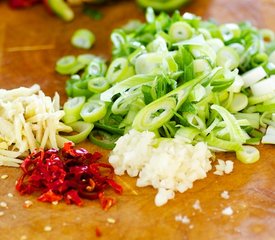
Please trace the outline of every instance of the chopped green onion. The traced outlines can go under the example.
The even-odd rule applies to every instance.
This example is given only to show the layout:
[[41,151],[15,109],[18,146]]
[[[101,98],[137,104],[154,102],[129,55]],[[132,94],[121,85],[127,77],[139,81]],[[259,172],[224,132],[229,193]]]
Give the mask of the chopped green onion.
[[139,96],[140,98],[141,92],[139,91],[134,91],[136,92],[130,91],[128,91],[127,94],[123,94],[118,98],[115,100],[112,106],[111,111],[115,114],[119,114],[124,115],[129,111],[130,105],[138,99]]
[[86,80],[81,80],[74,82],[72,85],[72,97],[81,96],[85,96],[87,98],[91,96],[92,94],[93,93],[89,91],[87,85],[88,87],[88,81]]
[[133,64],[134,65],[136,61],[137,58],[141,55],[147,52],[145,47],[143,46],[141,46],[138,48],[132,53],[128,56],[128,61],[129,59],[130,64]]
[[105,103],[99,100],[91,100],[87,102],[83,105],[83,106],[80,113],[81,116],[85,122],[91,122],[89,123],[95,122],[103,118],[105,115],[107,111],[107,108]]
[[77,61],[80,63],[82,63],[86,65],[90,63],[92,61],[98,59],[98,57],[92,54],[88,54],[88,53],[86,54],[81,54],[77,56]]
[[[145,7],[147,8],[147,12],[148,11],[148,7],[158,11],[170,11],[176,9],[177,9],[187,2],[187,0],[172,0],[166,1],[160,0],[162,1],[156,0],[137,0],[137,2],[140,6]],[[146,18],[149,23],[154,21],[154,18],[152,18],[152,19],[148,17]],[[149,18],[149,22],[148,20]]]
[[144,85],[142,84],[147,84],[152,83],[152,82],[155,77],[154,75],[149,75],[141,74],[139,75],[135,75],[118,83],[101,94],[100,99],[103,101],[110,102],[112,99],[112,97],[119,93],[121,93],[132,87],[136,87]]
[[233,97],[232,101],[229,107],[228,106],[228,110],[232,113],[240,112],[241,111],[247,107],[248,103],[248,99],[246,95],[242,93],[235,93]]
[[159,128],[170,119],[173,115],[176,108],[176,100],[172,98],[168,98],[164,100],[166,101],[159,101],[157,100],[148,105],[139,112],[135,118],[133,123],[133,127],[138,130],[155,130]]
[[104,76],[107,68],[105,63],[104,60],[100,59],[95,59],[88,63],[87,68],[86,66],[85,71],[83,75],[83,78],[89,78],[93,77]]
[[272,30],[268,29],[261,29],[259,32],[261,36],[265,43],[269,43],[275,40],[275,34]]
[[269,100],[273,98],[273,94],[271,93],[269,94],[256,96],[252,96],[248,98],[248,102],[251,107],[251,105],[255,105],[261,103],[262,103]]
[[258,149],[252,146],[243,146],[243,149],[239,151],[236,152],[236,155],[237,159],[244,163],[249,164],[254,163],[260,159],[260,154]]
[[146,48],[148,51],[149,52],[168,52],[167,44],[165,39],[163,37],[159,36],[157,37],[156,38],[156,39],[149,43]]
[[124,131],[124,130],[116,126],[110,125],[105,124],[100,122],[96,122],[95,125],[96,128],[99,129],[103,130],[112,134],[121,135],[123,135]]
[[56,62],[56,66],[55,68],[58,73],[63,74],[72,74],[77,73],[80,69],[84,68],[84,65],[76,60],[76,57],[74,56],[68,55],[70,56],[65,56],[61,58]]
[[232,23],[229,23],[221,25],[219,29],[221,33],[224,42],[225,42],[229,41],[235,38],[239,38],[241,34],[241,30],[239,26],[236,24]]
[[80,112],[85,102],[85,97],[81,96],[79,97],[70,98],[66,103],[65,103],[63,108],[65,113],[64,117],[63,118],[64,123],[69,123],[77,121],[80,119],[81,119]]
[[238,43],[232,43],[229,45],[228,46],[233,49],[237,52],[239,56],[242,56],[244,54],[245,50],[245,48],[242,44]]
[[238,124],[236,119],[235,118],[231,113],[221,106],[214,104],[211,107],[211,109],[215,110],[219,113],[226,123],[226,128],[228,129],[231,140],[234,141],[242,143],[244,143],[246,139],[246,136],[245,136],[243,131]]
[[221,39],[217,38],[209,38],[211,39],[207,39],[206,41],[209,46],[210,44],[210,47],[214,49],[215,52],[218,52],[218,50],[225,46],[223,41]]
[[268,55],[265,53],[259,53],[255,54],[253,57],[252,55],[251,62],[252,67],[263,66],[267,64],[268,62]]
[[[246,22],[240,23],[227,23],[220,25],[212,21],[204,21],[199,17],[189,13],[182,14],[178,11],[171,15],[163,12],[157,15],[152,8],[148,8],[146,14],[146,23],[137,22],[113,31],[111,35],[111,40],[113,44],[111,64],[107,66],[105,60],[92,54],[80,55],[67,60],[61,68],[62,74],[74,74],[66,83],[66,92],[70,97],[85,96],[85,103],[79,112],[78,102],[75,103],[76,115],[72,114],[67,122],[80,117],[85,121],[94,123],[96,127],[92,131],[102,130],[115,135],[121,135],[134,128],[141,131],[146,130],[154,131],[156,136],[168,138],[176,137],[186,142],[194,144],[200,141],[206,142],[212,151],[233,151],[237,153],[240,160],[246,162],[255,162],[258,154],[247,152],[244,144],[275,143],[275,138],[271,132],[275,124],[275,102],[274,98],[275,90],[275,41],[273,31],[260,30]],[[96,132],[90,136],[95,141],[102,140]]]
[[100,130],[95,130],[91,132],[89,136],[89,139],[92,143],[105,149],[109,149],[110,150],[114,148],[115,147],[115,143],[121,135],[118,135],[110,134],[104,131]]
[[48,0],[47,3],[52,11],[61,18],[66,21],[70,21],[73,20],[74,16],[74,13],[67,3],[63,0]]
[[271,93],[274,93],[275,91],[275,76],[271,76],[270,78],[267,78],[256,83],[251,86],[251,90],[253,95],[256,96],[266,96]]
[[97,78],[93,78],[88,81],[88,87],[89,91],[96,93],[100,93],[108,89],[109,87],[109,85],[106,79],[107,78],[101,77],[95,77]]
[[262,139],[262,143],[265,144],[275,144],[275,127],[273,126],[268,126],[267,130],[265,134]]
[[234,114],[235,118],[239,120],[240,119],[244,119],[248,120],[248,121],[250,124],[250,126],[256,129],[259,129],[260,115],[259,113],[245,113],[239,112]]
[[212,68],[209,62],[205,59],[195,59],[193,62],[194,73],[197,74],[201,74],[207,72],[209,72]]
[[233,49],[229,47],[223,47],[219,49],[217,53],[217,62],[218,66],[222,66],[229,69],[229,70],[233,70],[233,69],[237,68],[240,62],[239,56],[237,52]]
[[138,130],[156,130],[169,120],[170,120],[174,113],[184,102],[188,96],[194,86],[206,78],[207,78],[208,74],[204,74],[184,84],[176,89],[172,91],[160,98],[152,102],[139,111],[135,118],[133,123],[133,127]]
[[273,64],[275,65],[275,49],[269,56],[269,57],[268,61]]
[[106,76],[107,79],[110,84],[114,84],[115,83],[123,80],[133,75],[134,75],[134,70],[132,66],[130,66],[128,60],[125,58],[117,58],[111,63],[108,69]]
[[67,125],[71,127],[74,131],[78,132],[78,134],[70,135],[64,135],[62,136],[69,140],[75,143],[79,143],[85,140],[88,136],[92,130],[94,126],[92,123],[85,122],[81,121],[77,121],[79,122],[76,122],[68,124]]
[[262,79],[267,76],[267,74],[263,67],[261,66],[254,68],[248,71],[242,75],[242,76],[244,83],[244,87],[249,87],[255,83],[261,80]]
[[242,148],[242,144],[238,141],[230,141],[215,137],[214,134],[210,133],[206,138],[205,140],[209,146],[209,147],[215,151],[234,151],[236,152],[241,150]]
[[193,30],[191,26],[188,23],[179,21],[172,24],[169,29],[169,35],[173,40],[174,42],[178,42],[183,40],[190,39],[191,38],[193,34]]
[[190,127],[180,127],[182,128],[178,129],[175,135],[175,138],[178,138],[186,142],[187,143],[192,143],[196,136],[199,135],[200,132],[201,131],[196,128]]
[[79,48],[86,49],[90,49],[94,43],[95,41],[95,37],[93,33],[90,30],[86,29],[79,29],[74,32],[72,37],[71,38],[71,44],[76,47]]

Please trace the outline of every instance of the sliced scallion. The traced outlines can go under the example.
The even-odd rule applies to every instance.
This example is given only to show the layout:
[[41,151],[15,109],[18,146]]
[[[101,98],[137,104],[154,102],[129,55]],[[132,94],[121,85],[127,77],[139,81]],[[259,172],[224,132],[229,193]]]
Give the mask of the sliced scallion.
[[133,75],[134,75],[134,71],[133,66],[130,66],[128,60],[125,58],[117,58],[111,63],[108,69],[106,76],[107,79],[110,84],[115,84],[113,83],[121,81],[123,80]]
[[84,66],[83,64],[78,62],[75,56],[69,55],[61,58],[56,62],[56,66],[55,69],[58,73],[63,74],[72,74],[77,73],[80,69],[84,68]]
[[173,23],[169,29],[169,36],[174,40],[172,41],[177,42],[191,38],[193,34],[193,30],[191,26],[187,23],[182,21],[178,21],[178,22]]
[[96,93],[100,93],[108,89],[109,88],[109,84],[106,79],[107,78],[101,77],[95,77],[97,78],[93,78],[88,81],[88,87],[89,91]]
[[105,115],[107,111],[107,108],[105,103],[99,100],[90,100],[90,101],[85,103],[82,108],[80,114],[84,121],[92,123],[97,121],[103,118]]
[[223,47],[219,49],[217,53],[217,62],[218,66],[222,66],[231,70],[232,70],[239,66],[240,60],[238,53],[233,49],[229,47]]
[[237,159],[244,163],[249,164],[253,163],[259,160],[260,159],[260,155],[259,151],[256,147],[250,146],[243,146],[242,150],[236,152],[236,155]]
[[77,121],[80,119],[81,119],[80,112],[85,102],[85,97],[81,96],[77,97],[71,98],[64,104],[63,110],[64,109],[65,114],[63,118],[63,120],[65,123],[69,123]]
[[95,36],[90,30],[86,29],[77,29],[73,34],[71,38],[71,44],[76,47],[79,48],[86,49],[90,49],[94,43],[95,41]]
[[92,130],[94,126],[92,123],[84,122],[82,121],[78,121],[73,123],[68,124],[68,126],[72,127],[73,131],[78,132],[77,134],[71,135],[63,135],[63,137],[75,143],[79,143],[85,140],[88,136]]

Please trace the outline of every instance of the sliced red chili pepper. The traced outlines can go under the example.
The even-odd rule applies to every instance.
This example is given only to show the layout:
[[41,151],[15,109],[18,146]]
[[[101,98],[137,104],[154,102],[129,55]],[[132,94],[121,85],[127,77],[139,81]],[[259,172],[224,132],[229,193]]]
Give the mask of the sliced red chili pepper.
[[29,7],[37,3],[42,2],[42,0],[9,0],[9,5],[13,8],[20,8]]
[[116,192],[119,194],[122,194],[123,190],[122,186],[118,184],[112,179],[108,179],[107,182],[114,190]]
[[101,230],[97,227],[96,226],[95,231],[96,237],[100,237],[102,234]]
[[101,205],[102,209],[106,211],[107,210],[115,204],[115,199],[110,197],[105,197],[103,192],[100,192],[98,195]]
[[52,202],[64,199],[67,204],[75,204],[79,206],[83,205],[81,198],[94,199],[99,199],[102,207],[105,210],[109,209],[116,201],[112,198],[108,198],[103,195],[104,191],[107,187],[113,188],[115,192],[121,194],[122,192],[122,187],[114,181],[114,169],[110,164],[98,162],[102,155],[96,152],[93,154],[82,148],[76,150],[70,142],[65,144],[63,148],[59,151],[54,149],[35,151],[25,158],[21,166],[23,174],[18,180],[15,188],[22,194],[30,194],[36,191],[40,191],[42,193],[38,200],[45,202]]
[[63,197],[64,196],[56,194],[51,190],[48,191],[44,193],[39,197],[38,198],[39,201],[45,202],[49,202],[51,203],[56,201],[60,201]]
[[83,202],[79,196],[77,191],[75,190],[71,190],[69,191],[65,194],[65,198],[64,198],[67,204],[75,203],[76,205],[81,206],[83,205]]

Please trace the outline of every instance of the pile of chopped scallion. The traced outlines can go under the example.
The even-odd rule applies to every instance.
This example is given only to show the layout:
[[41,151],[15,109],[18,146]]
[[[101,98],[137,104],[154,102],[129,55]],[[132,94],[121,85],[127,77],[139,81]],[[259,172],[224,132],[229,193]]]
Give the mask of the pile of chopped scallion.
[[65,115],[63,121],[74,128],[79,134],[72,137],[75,142],[81,141],[88,137],[92,142],[108,149],[113,149],[116,140],[131,129],[153,131],[157,136],[166,138],[181,137],[183,141],[194,144],[200,141],[206,142],[213,151],[235,151],[238,159],[246,163],[251,163],[259,160],[259,153],[257,149],[250,146],[262,143],[275,144],[275,35],[273,31],[266,29],[258,29],[247,22],[218,24],[212,21],[206,21],[195,15],[188,13],[181,15],[177,10],[171,15],[163,12],[156,16],[151,7],[146,10],[146,23],[134,19],[121,28],[113,30],[111,37],[113,46],[111,62],[108,66],[104,59],[90,54],[75,56],[66,56],[57,61],[56,70],[63,74],[71,74],[70,79],[66,83],[66,91],[69,97],[64,106]]

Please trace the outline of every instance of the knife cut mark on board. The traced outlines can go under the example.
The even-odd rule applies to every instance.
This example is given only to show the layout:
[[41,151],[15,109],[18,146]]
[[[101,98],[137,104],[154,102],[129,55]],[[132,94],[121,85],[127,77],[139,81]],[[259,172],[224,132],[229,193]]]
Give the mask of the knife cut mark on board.
[[3,53],[4,45],[4,41],[5,31],[6,25],[4,24],[0,24],[0,72],[1,74],[2,66]]
[[34,46],[25,46],[11,47],[6,49],[7,52],[17,52],[28,51],[32,51],[49,50],[53,49],[56,47],[53,45],[38,45]]

